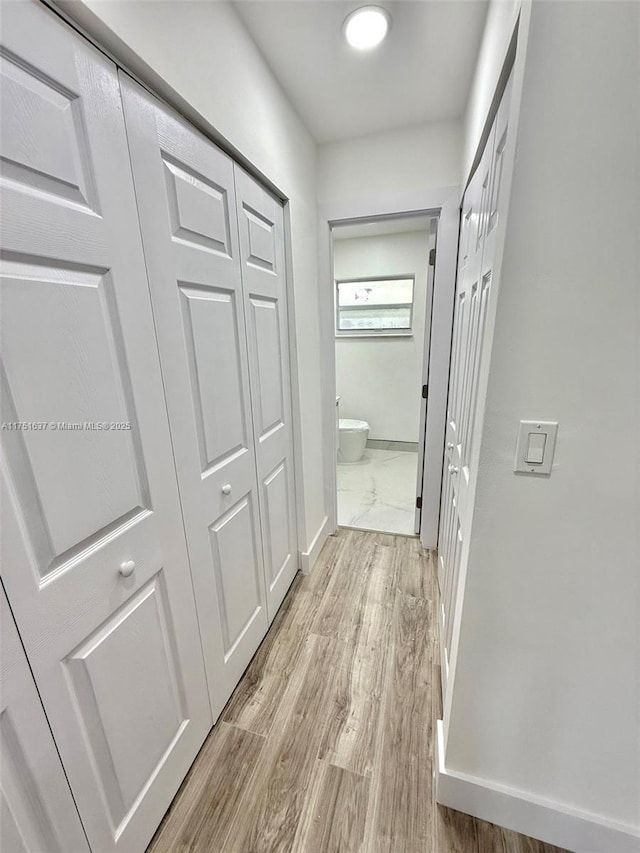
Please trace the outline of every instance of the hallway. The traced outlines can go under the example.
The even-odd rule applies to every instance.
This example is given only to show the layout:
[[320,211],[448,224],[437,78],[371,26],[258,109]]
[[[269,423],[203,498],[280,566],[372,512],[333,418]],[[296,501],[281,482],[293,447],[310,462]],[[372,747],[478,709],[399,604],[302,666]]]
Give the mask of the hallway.
[[434,720],[441,716],[436,625],[434,563],[413,538],[341,529],[327,543],[311,576],[298,575],[270,630],[218,722],[210,734],[149,847],[148,853],[236,851],[319,853],[358,851],[411,853],[559,853],[558,849],[434,804],[432,778]]

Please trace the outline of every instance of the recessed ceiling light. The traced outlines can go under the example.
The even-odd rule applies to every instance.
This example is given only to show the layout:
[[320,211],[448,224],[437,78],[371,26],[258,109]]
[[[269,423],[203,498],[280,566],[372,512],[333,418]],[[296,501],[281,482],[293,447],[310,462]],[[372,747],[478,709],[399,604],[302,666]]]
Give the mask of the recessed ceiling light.
[[353,47],[360,50],[366,50],[374,47],[381,43],[387,34],[390,23],[390,15],[384,8],[376,6],[364,6],[353,11],[346,19],[344,25],[344,32],[347,42]]

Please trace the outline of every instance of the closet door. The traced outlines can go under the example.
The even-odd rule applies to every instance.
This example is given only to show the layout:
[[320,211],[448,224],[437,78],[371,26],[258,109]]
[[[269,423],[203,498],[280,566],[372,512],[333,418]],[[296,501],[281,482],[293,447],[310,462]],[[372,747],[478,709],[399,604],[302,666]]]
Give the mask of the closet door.
[[126,118],[139,210],[192,570],[195,584],[213,714],[216,719],[268,628],[258,503],[243,303],[232,161],[203,136],[125,76],[121,76]]
[[0,586],[0,612],[1,652],[0,677],[2,688],[0,708],[1,799],[0,828],[0,850],[7,853],[89,853],[89,848],[20,640],[4,591]]
[[486,338],[487,321],[493,295],[492,281],[495,237],[500,208],[506,203],[501,191],[508,126],[511,86],[509,80],[480,162],[463,198],[459,246],[446,433],[446,446],[440,521],[438,572],[441,595],[441,613],[443,664],[443,677],[447,674],[452,638],[454,614],[460,575],[463,544],[469,532],[472,514],[471,491],[474,476],[473,459],[479,436],[477,416],[480,374],[483,358],[487,357],[490,342]]
[[291,414],[291,393],[285,275],[283,209],[280,203],[236,165],[235,169],[243,285],[248,333],[253,419],[256,449],[269,620],[273,619],[297,571],[297,539],[296,535]]
[[469,472],[462,464],[463,450],[470,419],[470,410],[472,366],[476,353],[477,310],[480,297],[480,277],[483,242],[482,228],[484,207],[486,207],[491,166],[492,144],[488,144],[463,200],[457,281],[455,295],[449,392],[447,410],[445,464],[443,474],[443,504],[441,512],[441,535],[439,553],[439,574],[441,593],[442,648],[445,654],[445,673],[448,666],[452,625],[464,537],[466,536],[465,515],[469,482]]
[[3,8],[1,175],[2,403],[3,496],[2,574],[5,587],[92,851],[143,851],[212,725],[141,242],[116,67],[39,3],[9,2]]

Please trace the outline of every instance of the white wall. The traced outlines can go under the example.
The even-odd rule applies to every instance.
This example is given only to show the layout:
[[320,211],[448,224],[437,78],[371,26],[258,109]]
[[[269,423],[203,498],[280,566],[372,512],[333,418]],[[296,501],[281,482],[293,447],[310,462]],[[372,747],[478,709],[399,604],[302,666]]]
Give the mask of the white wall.
[[[640,4],[608,2],[559,2],[533,4],[523,89],[515,168],[497,310],[469,556],[445,761],[448,768],[594,818],[640,831],[640,540],[640,407],[638,350],[640,265],[638,236],[640,155]],[[518,420],[533,417],[560,421],[554,468],[549,478],[515,475],[512,470]]]
[[[333,333],[332,278],[328,221],[438,208],[442,209],[438,233],[438,252],[436,262],[431,364],[436,372],[430,379],[430,404],[427,410],[425,467],[430,473],[423,495],[421,540],[425,546],[434,547],[437,539],[438,494],[441,472],[455,266],[456,237],[458,228],[457,204],[462,154],[462,121],[447,121],[400,129],[322,145],[318,147],[319,255],[320,288],[324,291],[321,308],[323,353],[332,353],[334,346]],[[336,517],[334,454],[335,427],[333,406],[335,393],[334,370],[327,369],[323,384],[324,418],[324,444],[326,449],[325,502],[331,509],[330,520]]]
[[336,370],[337,392],[340,397],[340,417],[367,420],[370,425],[369,439],[418,442],[424,339],[429,236],[426,230],[419,232],[403,233],[334,241],[334,273],[336,279],[400,275],[415,275],[413,325],[413,335],[409,337],[367,338],[336,338]]
[[401,196],[409,191],[418,193],[436,188],[459,185],[462,144],[462,125],[459,120],[432,123],[321,145],[318,149],[318,201],[323,205],[349,204],[357,202],[365,207],[369,200],[376,201],[381,195],[392,201],[395,195]]
[[321,425],[316,223],[316,147],[229,2],[159,2],[106,2],[102,0],[74,0],[58,4],[119,58],[174,103],[182,103],[187,116],[193,120],[201,119],[290,199],[290,220],[296,328],[302,329],[294,349],[299,375],[299,406],[294,394],[294,417],[299,409],[303,459],[304,501],[304,538],[299,547],[306,550],[326,515],[324,502]]
[[522,0],[490,0],[484,31],[463,124],[462,173],[463,182],[466,183],[482,134],[501,71],[503,66]]

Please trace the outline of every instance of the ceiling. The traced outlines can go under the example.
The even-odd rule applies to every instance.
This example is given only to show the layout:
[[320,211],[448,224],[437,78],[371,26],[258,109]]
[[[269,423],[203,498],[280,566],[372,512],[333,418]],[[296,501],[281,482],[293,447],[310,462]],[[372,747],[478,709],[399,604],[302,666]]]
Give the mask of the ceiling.
[[338,225],[333,228],[332,232],[334,240],[342,240],[385,235],[408,232],[427,231],[430,226],[431,216],[425,215],[408,216],[379,219],[367,222],[358,222]]
[[360,52],[348,46],[342,35],[342,24],[351,10],[367,4],[366,0],[236,0],[234,6],[279,82],[317,142],[332,141],[417,124],[460,117],[465,108],[479,49],[487,8],[487,0],[374,0],[391,12],[392,24],[386,40],[372,51]]

